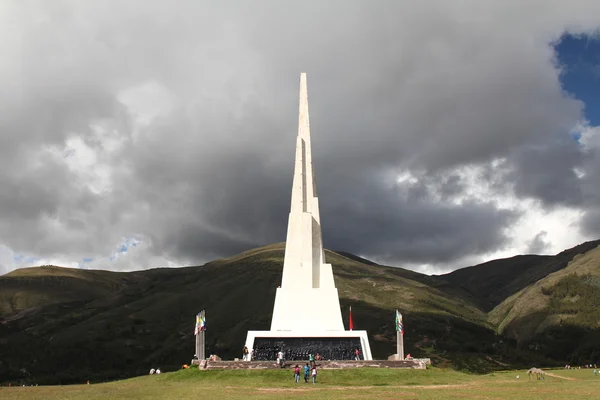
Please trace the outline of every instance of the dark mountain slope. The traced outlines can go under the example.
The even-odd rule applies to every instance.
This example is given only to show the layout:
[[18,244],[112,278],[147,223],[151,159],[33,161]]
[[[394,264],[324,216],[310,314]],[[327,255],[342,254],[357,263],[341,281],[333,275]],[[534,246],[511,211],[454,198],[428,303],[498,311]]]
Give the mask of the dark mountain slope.
[[567,267],[553,273],[516,293],[505,300],[490,313],[490,319],[502,334],[515,339],[519,345],[529,347],[541,355],[548,355],[576,363],[596,362],[600,356],[600,344],[598,340],[600,336],[600,246],[574,258]]
[[348,252],[335,250],[335,253],[347,258],[361,263],[367,265],[378,265],[378,264],[374,262],[364,258],[360,257]]
[[73,301],[91,300],[120,290],[140,277],[133,275],[126,275],[108,271],[93,271],[51,266],[42,266],[44,267],[25,268],[17,270],[5,275],[0,278],[0,316],[9,316],[23,311],[28,312],[34,312],[38,307],[58,303],[66,303]]
[[553,256],[521,255],[505,259],[495,260],[478,265],[457,270],[450,273],[438,276],[441,279],[445,280],[455,286],[459,286],[472,295],[476,302],[485,312],[490,311],[508,297],[554,272],[563,269],[576,255],[584,253],[600,245],[600,239],[584,243]]

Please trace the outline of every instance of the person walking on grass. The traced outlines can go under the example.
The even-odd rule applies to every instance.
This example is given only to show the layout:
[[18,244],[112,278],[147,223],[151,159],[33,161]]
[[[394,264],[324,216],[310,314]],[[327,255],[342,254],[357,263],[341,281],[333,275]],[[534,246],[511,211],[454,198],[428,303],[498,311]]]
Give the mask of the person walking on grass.
[[309,381],[310,367],[308,362],[304,368],[304,377],[305,383],[308,383]]
[[300,369],[298,365],[296,365],[294,369],[294,373],[295,383],[299,383],[300,379]]
[[312,383],[314,384],[316,383],[317,375],[317,371],[316,366],[313,366],[311,374],[312,376]]

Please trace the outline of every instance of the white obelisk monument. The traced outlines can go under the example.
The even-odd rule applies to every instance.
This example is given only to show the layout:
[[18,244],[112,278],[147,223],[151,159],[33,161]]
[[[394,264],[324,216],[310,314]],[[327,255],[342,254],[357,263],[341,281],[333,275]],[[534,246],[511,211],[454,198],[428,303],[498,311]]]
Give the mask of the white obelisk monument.
[[318,201],[311,152],[311,144],[306,75],[302,73],[300,79],[299,120],[291,201],[281,287],[277,288],[270,331],[249,331],[246,343],[249,349],[253,349],[255,338],[359,338],[364,359],[371,360],[370,348],[366,331],[345,331],[344,329],[337,288],[336,289],[331,265],[325,263]]

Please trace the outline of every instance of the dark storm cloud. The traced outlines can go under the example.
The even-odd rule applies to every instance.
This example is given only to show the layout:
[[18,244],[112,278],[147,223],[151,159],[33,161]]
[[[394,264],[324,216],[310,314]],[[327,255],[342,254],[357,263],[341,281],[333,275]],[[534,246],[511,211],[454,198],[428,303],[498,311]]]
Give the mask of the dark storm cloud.
[[585,169],[586,173],[582,178],[582,189],[586,201],[587,209],[582,220],[582,227],[583,231],[592,237],[600,237],[600,174],[591,171],[600,171],[600,134],[596,134],[595,139],[595,151],[588,153],[585,162]]
[[532,240],[529,244],[528,253],[531,254],[543,254],[551,244],[546,240],[547,235],[547,231],[540,231]]
[[[326,246],[371,256],[392,263],[443,263],[504,248],[511,240],[504,234],[521,212],[468,194],[472,191],[459,168],[476,167],[489,173],[489,184],[500,192],[511,186],[519,197],[539,197],[545,204],[590,207],[589,197],[598,175],[591,162],[572,146],[548,144],[548,139],[567,133],[581,116],[582,104],[562,93],[549,42],[571,25],[584,32],[599,26],[597,3],[543,6],[535,2],[487,5],[443,2],[351,1],[178,2],[154,1],[102,2],[57,1],[7,4],[0,23],[17,33],[14,41],[0,39],[0,107],[0,164],[6,172],[0,173],[0,242],[15,251],[70,260],[106,257],[126,239],[141,236],[146,253],[106,268],[147,267],[161,259],[190,264],[239,252],[248,248],[284,240],[289,208],[297,118],[298,74],[307,71],[314,157]],[[573,167],[585,169],[589,189],[581,190]],[[395,175],[414,174],[416,182],[397,182]],[[490,166],[491,160],[505,160],[498,172]],[[80,137],[82,144],[68,141]]]
[[582,168],[584,161],[584,155],[579,145],[568,137],[562,140],[555,140],[536,145],[524,146],[511,156],[510,163],[512,170],[507,177],[507,181],[513,183],[516,194],[520,197],[533,197],[539,199],[547,206],[565,205],[572,206],[580,206],[584,200],[581,185],[581,180],[577,177],[576,168]]
[[352,249],[352,251],[390,263],[400,260],[410,263],[437,263],[449,260],[455,260],[468,255],[490,252],[502,248],[508,239],[502,230],[511,224],[519,216],[516,212],[508,210],[499,210],[494,203],[477,203],[469,201],[459,205],[448,202],[440,202],[431,196],[431,190],[423,184],[401,185],[385,190],[374,178],[370,181],[364,181],[360,191],[353,191],[351,186],[345,189],[331,182],[338,192],[353,192],[350,199],[334,199],[331,194],[323,195],[323,211],[327,218],[324,222],[324,233],[329,247],[342,250]]
[[600,237],[600,211],[591,209],[587,211],[584,216],[583,225],[582,229],[593,237]]
[[444,199],[451,197],[460,195],[464,190],[465,186],[461,179],[459,175],[454,174],[450,176],[443,179],[439,186],[439,190]]

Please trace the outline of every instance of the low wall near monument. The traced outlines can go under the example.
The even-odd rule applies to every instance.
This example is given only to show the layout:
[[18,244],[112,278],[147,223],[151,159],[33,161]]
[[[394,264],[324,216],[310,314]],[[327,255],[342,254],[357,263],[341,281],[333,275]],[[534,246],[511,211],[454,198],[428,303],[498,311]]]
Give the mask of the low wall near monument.
[[[360,368],[364,367],[385,368],[422,369],[426,369],[426,365],[431,364],[430,359],[417,359],[392,361],[388,360],[365,360],[357,361],[353,360],[333,361],[320,361],[316,363],[318,369],[337,369]],[[280,368],[275,361],[217,361],[201,360],[200,367],[201,370],[218,369],[224,370],[243,369],[275,369]],[[287,361],[284,368],[292,368],[297,364],[300,366],[306,365],[306,361]],[[193,360],[192,365],[199,365],[198,360]]]

